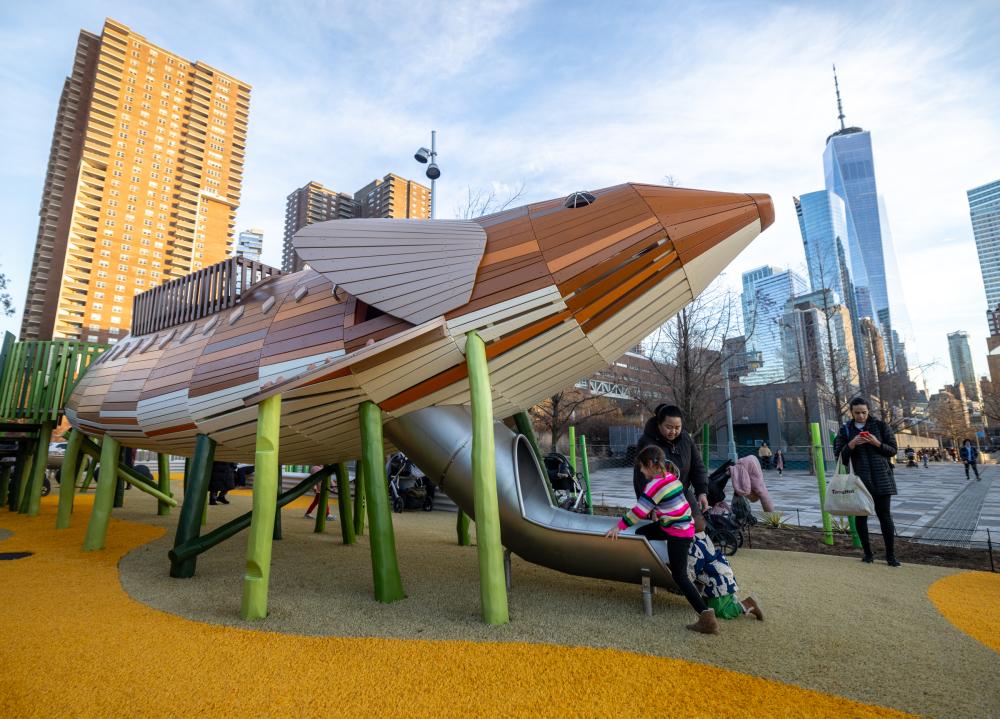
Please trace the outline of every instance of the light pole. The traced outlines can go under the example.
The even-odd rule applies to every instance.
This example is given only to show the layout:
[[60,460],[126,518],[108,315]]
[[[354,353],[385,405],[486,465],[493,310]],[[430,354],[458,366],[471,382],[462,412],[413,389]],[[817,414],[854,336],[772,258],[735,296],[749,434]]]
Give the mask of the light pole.
[[420,147],[414,155],[414,159],[423,164],[428,164],[425,174],[431,181],[431,187],[430,210],[431,219],[435,219],[435,207],[436,201],[435,184],[441,173],[436,161],[436,131],[432,129],[431,136],[431,148]]
[[728,448],[729,459],[735,463],[738,459],[734,436],[730,382],[730,362],[732,355],[728,355],[723,360],[722,367],[724,375],[724,388],[728,441]]

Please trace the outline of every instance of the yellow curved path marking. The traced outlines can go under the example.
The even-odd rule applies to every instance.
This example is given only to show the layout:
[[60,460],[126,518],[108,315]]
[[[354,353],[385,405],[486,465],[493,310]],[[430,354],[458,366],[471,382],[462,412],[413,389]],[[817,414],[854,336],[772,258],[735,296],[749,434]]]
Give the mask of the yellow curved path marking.
[[[489,643],[297,636],[198,623],[152,609],[130,599],[120,587],[116,564],[128,550],[163,535],[163,528],[112,520],[106,550],[86,554],[81,551],[88,502],[79,503],[70,530],[54,531],[54,506],[46,504],[40,517],[31,519],[0,510],[0,525],[16,533],[0,545],[0,551],[34,551],[33,558],[0,562],[0,717],[258,717],[311,716],[391,717],[510,716],[591,717],[619,715],[642,696],[640,706],[650,707],[676,690],[678,716],[861,717],[905,717],[904,713],[705,665],[614,650],[521,643]],[[392,609],[373,606],[373,614]],[[693,696],[705,699],[690,705]]]
[[928,596],[943,616],[954,626],[996,652],[1000,652],[1000,574],[973,571],[951,575],[938,580],[929,587]]

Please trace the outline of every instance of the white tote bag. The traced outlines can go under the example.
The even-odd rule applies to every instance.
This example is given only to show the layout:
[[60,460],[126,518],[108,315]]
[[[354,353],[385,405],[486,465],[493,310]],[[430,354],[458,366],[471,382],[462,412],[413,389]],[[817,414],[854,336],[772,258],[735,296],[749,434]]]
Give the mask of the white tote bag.
[[841,516],[869,516],[874,514],[874,503],[871,495],[859,477],[852,472],[841,474],[839,470],[842,465],[839,461],[837,466],[838,472],[828,480],[823,510],[829,514]]

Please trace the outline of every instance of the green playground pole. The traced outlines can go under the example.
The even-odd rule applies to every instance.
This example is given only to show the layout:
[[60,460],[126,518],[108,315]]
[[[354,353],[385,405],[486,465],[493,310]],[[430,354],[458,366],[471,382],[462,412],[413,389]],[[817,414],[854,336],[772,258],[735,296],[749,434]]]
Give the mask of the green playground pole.
[[[170,455],[165,453],[157,453],[158,471],[158,487],[160,492],[168,496],[172,496],[170,478]],[[167,516],[170,512],[170,505],[160,500],[157,512],[159,516]]]
[[81,450],[83,435],[80,430],[74,429],[70,433],[60,475],[61,479],[60,484],[56,529],[65,529],[69,527],[73,506],[76,480],[80,467],[80,461],[83,456]]
[[281,468],[279,464],[279,449],[281,406],[281,397],[279,393],[264,400],[258,407],[258,416],[251,523],[248,541],[241,607],[241,616],[244,620],[261,619],[267,617],[269,580],[273,535],[273,528],[277,507],[277,494],[280,489]]
[[330,482],[330,478],[328,477],[322,481],[317,516],[316,515],[314,533],[324,533],[326,528],[326,519],[328,512]]
[[569,439],[569,458],[570,464],[574,473],[578,471],[576,451],[576,435],[574,426],[570,426],[568,429]]
[[117,477],[116,469],[120,446],[118,441],[109,435],[105,435],[101,447],[100,471],[92,509],[84,543],[84,551],[94,551],[104,548],[112,508]]
[[481,609],[484,621],[489,624],[504,624],[509,622],[508,604],[499,519],[496,477],[492,398],[488,364],[483,340],[474,332],[468,332],[465,351],[469,377],[473,426],[472,453],[472,467],[478,556],[479,560]]
[[824,532],[823,542],[828,545],[833,545],[833,538],[831,518],[829,514],[822,510],[826,492],[825,467],[821,432],[819,423],[814,422],[810,424],[813,456],[814,464],[816,471]]
[[[204,513],[207,500],[207,491],[214,457],[215,441],[206,435],[200,433],[196,438],[195,452],[190,462],[186,488],[176,532],[174,546],[179,546],[199,536],[202,517]],[[195,575],[197,556],[181,562],[171,562],[170,576],[174,578],[191,578]],[[104,473],[102,469],[101,480],[103,481]]]
[[585,434],[580,436],[581,459],[583,479],[584,480],[585,498],[588,514],[593,514],[593,510],[591,490],[589,470],[589,464]]
[[[274,515],[274,524],[272,532],[272,540],[283,540],[282,527],[282,521],[281,508],[276,507]],[[282,494],[284,469],[279,465],[278,472],[278,481],[275,501],[277,502],[277,498]]]
[[459,509],[457,515],[456,529],[457,537],[457,542],[459,546],[471,546],[470,527],[470,518],[463,510]]
[[21,478],[24,472],[24,466],[28,461],[30,454],[28,450],[28,442],[19,440],[17,453],[14,465],[11,469],[11,477],[9,491],[7,498],[8,509],[12,512],[17,512],[19,509],[20,488]]
[[0,466],[0,506],[6,504],[8,488],[11,474],[11,465],[6,463]]
[[339,462],[335,469],[337,479],[339,519],[341,527],[343,545],[350,545],[355,542],[354,525],[348,468],[345,462]]
[[33,517],[38,516],[40,509],[41,494],[43,487],[48,461],[48,450],[54,425],[50,420],[40,424],[39,435],[30,489],[27,514]]
[[515,424],[518,432],[526,437],[531,447],[540,466],[544,468],[543,456],[537,441],[529,416],[525,410],[514,414]]
[[702,438],[701,447],[703,463],[707,470],[710,462],[710,450],[709,446],[710,434],[710,428],[707,422],[702,425]]
[[[850,535],[852,540],[852,546],[855,548],[861,548],[861,542],[856,527],[856,519],[853,515],[848,517]],[[847,468],[837,460],[838,473],[847,473]],[[835,445],[837,434],[836,432],[830,432],[830,436],[831,448]],[[838,471],[843,468],[843,472]]]
[[359,408],[362,449],[362,460],[368,517],[370,528],[370,545],[376,601],[388,603],[405,598],[398,566],[385,474],[381,409],[371,401],[364,401]]
[[[89,491],[90,485],[94,480],[95,472],[100,460],[93,457],[88,457],[88,461],[86,470],[83,481],[81,485],[81,492],[85,492]],[[97,441],[99,447],[103,447],[103,438],[98,437],[96,441]]]
[[37,449],[35,445],[31,445],[25,456],[24,462],[21,468],[17,485],[17,498],[16,511],[20,513],[26,513],[28,509],[29,495],[29,489],[31,482]]
[[364,471],[363,463],[359,460],[355,460],[355,484],[354,507],[354,531],[356,536],[360,536],[364,534],[365,524],[366,506],[363,475]]

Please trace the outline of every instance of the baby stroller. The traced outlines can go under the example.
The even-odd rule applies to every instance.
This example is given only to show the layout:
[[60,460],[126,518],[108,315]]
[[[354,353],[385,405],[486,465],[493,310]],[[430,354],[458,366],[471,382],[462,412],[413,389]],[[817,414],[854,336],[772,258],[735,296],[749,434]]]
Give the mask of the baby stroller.
[[386,472],[391,503],[394,511],[400,513],[407,509],[421,508],[425,511],[433,511],[435,490],[432,484],[401,451],[390,455],[386,468]]
[[728,469],[734,464],[731,460],[727,461],[709,475],[707,496],[710,507],[709,511],[705,514],[706,526],[706,533],[716,547],[720,548],[727,557],[733,555],[743,543],[744,539],[740,523],[725,500],[725,492],[729,477]]
[[546,472],[555,496],[556,504],[559,508],[577,512],[586,512],[585,496],[579,475],[566,456],[556,452],[550,452],[543,457]]

